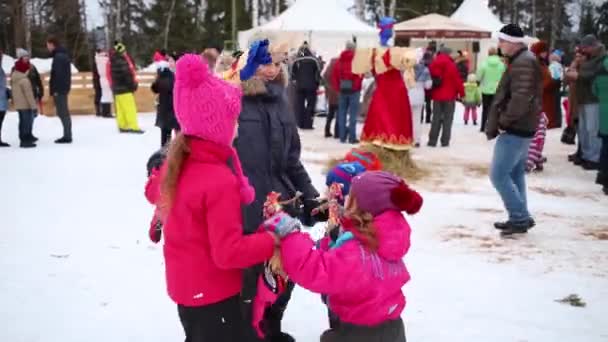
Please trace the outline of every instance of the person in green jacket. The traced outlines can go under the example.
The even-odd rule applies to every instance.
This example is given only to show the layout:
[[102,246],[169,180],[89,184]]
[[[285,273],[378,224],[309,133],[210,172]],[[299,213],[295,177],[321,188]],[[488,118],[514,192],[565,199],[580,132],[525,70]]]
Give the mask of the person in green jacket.
[[499,56],[496,47],[491,47],[488,52],[489,57],[480,64],[477,71],[477,80],[479,81],[482,95],[482,111],[481,132],[485,132],[485,127],[491,105],[499,83],[506,68],[506,67],[502,60]]
[[473,124],[477,126],[477,108],[481,103],[481,93],[477,81],[475,74],[469,74],[466,81],[468,82],[464,83],[465,93],[465,97],[463,103],[465,107],[464,118],[465,125],[467,125],[471,114],[472,114]]
[[599,99],[600,115],[599,119],[600,121],[599,135],[602,140],[602,145],[600,159],[600,166],[597,179],[598,183],[603,186],[603,190],[604,194],[608,195],[608,55],[603,60],[603,66],[595,78],[592,88],[593,94]]

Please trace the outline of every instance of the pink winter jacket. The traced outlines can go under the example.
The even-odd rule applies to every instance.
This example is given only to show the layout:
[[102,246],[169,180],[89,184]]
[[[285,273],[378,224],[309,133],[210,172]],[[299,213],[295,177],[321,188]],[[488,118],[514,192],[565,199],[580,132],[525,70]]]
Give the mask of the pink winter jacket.
[[239,294],[242,284],[242,269],[258,264],[272,257],[274,249],[274,238],[266,232],[244,236],[242,222],[240,189],[238,180],[228,164],[232,151],[231,147],[189,137],[190,154],[184,160],[178,181],[174,199],[163,226],[165,263],[168,294],[174,302],[186,306],[201,306],[219,302]]
[[357,325],[372,326],[400,317],[406,302],[401,288],[411,278],[402,259],[409,249],[411,228],[401,213],[396,211],[387,211],[374,218],[373,224],[376,229],[379,247],[375,254],[365,248],[354,233],[352,240],[340,241],[349,234],[342,234],[336,247],[328,248],[327,239],[322,240],[318,249],[307,233],[294,233],[284,238],[281,244],[281,253],[284,269],[290,278],[299,285],[314,292],[328,295],[328,304],[331,310],[344,322]]

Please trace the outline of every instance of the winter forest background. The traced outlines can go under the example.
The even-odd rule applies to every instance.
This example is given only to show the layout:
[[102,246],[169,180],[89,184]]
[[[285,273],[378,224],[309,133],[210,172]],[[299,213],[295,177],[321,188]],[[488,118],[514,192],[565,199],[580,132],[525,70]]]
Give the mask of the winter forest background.
[[[236,13],[236,31],[250,29],[255,18],[260,23],[266,22],[287,8],[295,0],[86,0],[0,0],[0,49],[13,56],[16,47],[26,47],[34,57],[46,57],[45,40],[49,34],[57,35],[70,51],[77,69],[84,71],[90,70],[93,51],[97,48],[107,48],[107,41],[122,40],[138,65],[149,65],[154,49],[165,48],[170,51],[200,51],[203,47],[228,45],[233,39],[233,14]],[[596,33],[604,43],[608,43],[608,2],[593,0],[490,0],[489,5],[503,22],[516,22],[527,30],[528,34],[550,42],[551,46],[570,49],[578,37],[590,33]],[[371,23],[380,15],[392,15],[400,21],[435,12],[449,16],[463,0],[341,0],[344,6],[364,20]],[[86,9],[93,3],[99,11],[93,15]]]

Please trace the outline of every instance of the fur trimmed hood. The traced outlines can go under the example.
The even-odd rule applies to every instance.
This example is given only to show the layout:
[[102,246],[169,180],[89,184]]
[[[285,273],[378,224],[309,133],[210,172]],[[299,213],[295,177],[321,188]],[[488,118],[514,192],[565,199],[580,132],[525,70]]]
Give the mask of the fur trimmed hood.
[[[266,82],[256,76],[246,81],[242,81],[241,84],[240,83],[244,96],[254,96],[265,95],[269,93]],[[273,80],[268,83],[278,84],[285,88],[288,82],[288,75],[286,70],[283,67],[278,76]]]

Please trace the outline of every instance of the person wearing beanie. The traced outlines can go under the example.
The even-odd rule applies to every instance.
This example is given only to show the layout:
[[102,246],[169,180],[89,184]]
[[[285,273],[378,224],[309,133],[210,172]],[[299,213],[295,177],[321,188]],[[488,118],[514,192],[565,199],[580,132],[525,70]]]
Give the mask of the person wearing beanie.
[[[243,91],[242,108],[239,118],[238,136],[235,141],[235,147],[242,162],[244,172],[249,178],[255,190],[255,200],[244,208],[244,234],[254,233],[263,221],[263,207],[267,195],[271,192],[281,193],[280,202],[292,199],[300,192],[300,200],[284,206],[284,210],[294,216],[300,217],[305,225],[312,226],[318,218],[314,218],[310,213],[320,204],[318,200],[319,195],[300,159],[301,155],[300,138],[295,118],[286,97],[286,88],[287,76],[282,67],[285,57],[286,45],[273,43],[265,39],[254,41],[248,50],[240,59],[239,65],[240,85]],[[270,330],[267,335],[272,339],[282,341],[293,341],[292,337],[281,331],[281,321],[293,290],[293,283],[289,283],[284,293],[268,312],[266,323]],[[257,283],[262,267],[253,267],[246,272],[242,293],[243,309],[246,314],[246,321],[251,322],[252,309],[251,304],[257,292]],[[258,341],[254,329],[247,328],[249,337],[243,341]]]
[[151,90],[158,96],[157,112],[156,119],[156,126],[160,128],[161,132],[161,147],[165,146],[170,141],[174,130],[177,134],[179,130],[179,125],[176,119],[174,110],[173,101],[174,75],[169,66],[169,62],[165,60],[157,61],[157,75],[156,79],[151,86]]
[[482,113],[480,129],[481,133],[485,133],[485,129],[489,112],[499,83],[506,69],[506,66],[498,55],[497,47],[491,47],[488,51],[488,57],[479,65],[476,76],[481,88],[482,98]]
[[[17,60],[24,65],[28,64],[27,71],[27,76],[30,81],[36,102],[37,106],[33,111],[32,125],[31,136],[26,139],[36,143],[39,139],[33,135],[33,123],[38,114],[38,108],[42,108],[41,102],[44,95],[44,89],[41,78],[39,73],[35,67],[30,61],[30,56],[28,51],[22,48],[17,48],[16,51]],[[16,69],[13,67],[12,72]]]
[[37,104],[31,83],[28,77],[28,73],[31,65],[23,59],[18,59],[15,64],[11,77],[12,100],[13,104],[19,115],[19,131],[20,147],[25,148],[37,147],[33,138],[32,131],[34,116],[37,109]]
[[50,75],[49,86],[50,94],[53,98],[55,103],[56,115],[61,121],[63,128],[63,136],[54,142],[58,144],[72,144],[72,122],[69,107],[68,95],[71,89],[71,63],[69,53],[64,47],[60,45],[58,39],[54,37],[49,37],[46,42],[47,48],[52,57],[52,65]]
[[420,147],[422,132],[422,125],[424,117],[423,112],[425,104],[425,93],[432,88],[432,79],[429,68],[424,61],[424,52],[421,47],[416,50],[416,56],[417,62],[413,69],[414,80],[413,84],[408,84],[408,92],[410,100],[410,104],[412,113],[413,129],[413,138],[416,147]]
[[528,210],[526,180],[526,165],[530,144],[535,134],[542,108],[542,76],[541,67],[535,55],[527,49],[523,31],[517,25],[509,24],[502,28],[498,34],[499,40],[499,47],[508,59],[508,67],[498,87],[490,112],[486,129],[486,134],[489,140],[497,138],[490,173],[491,182],[501,197],[508,214],[508,221],[495,223],[495,228],[501,230],[503,235],[527,233],[535,224]]
[[344,198],[349,194],[351,185],[353,178],[362,173],[366,171],[365,167],[361,163],[354,161],[356,162],[347,162],[339,164],[329,171],[326,177],[326,184],[329,188],[333,183],[338,183],[342,185],[342,194]]
[[477,126],[477,108],[481,103],[481,93],[477,81],[476,74],[469,74],[466,83],[464,84],[465,92],[465,96],[463,102],[465,107],[464,118],[464,122],[467,126],[469,119],[472,115],[473,125]]
[[[362,86],[363,76],[352,73],[356,46],[351,42],[347,44],[346,48],[341,54],[333,70],[331,77],[331,82],[332,88],[339,91],[337,121],[338,132],[334,132],[343,144],[347,142],[354,144],[358,143],[356,128],[359,113],[360,97]],[[347,124],[347,116],[348,118],[348,127]]]
[[99,100],[99,108],[98,110],[101,117],[106,118],[113,118],[112,113],[113,94],[112,91],[106,70],[109,61],[109,57],[106,51],[97,51],[95,55],[95,68],[99,82],[100,92],[101,92]]
[[137,110],[134,93],[138,88],[134,64],[126,49],[125,45],[121,43],[116,43],[113,50],[111,51],[109,60],[106,70],[107,78],[112,89],[116,106],[116,118],[118,127],[120,133],[127,133],[142,134],[145,132],[139,128],[137,117]]
[[592,88],[597,75],[602,72],[603,64],[608,55],[607,55],[605,46],[599,42],[595,36],[591,35],[586,35],[581,41],[579,45],[581,51],[585,56],[585,61],[581,63],[578,72],[571,72],[571,78],[575,80],[576,84],[576,100],[578,108],[578,117],[579,121],[577,134],[581,145],[581,166],[586,170],[598,170],[600,159],[602,142],[599,136],[599,124],[600,110],[599,99],[594,93]]
[[530,51],[535,54],[541,67],[543,91],[542,104],[543,102],[542,110],[546,115],[548,119],[548,129],[559,128],[557,123],[558,119],[556,117],[557,113],[555,97],[555,83],[553,80],[549,66],[549,45],[544,41],[538,41],[530,46]]
[[244,322],[240,304],[240,295],[243,279],[243,269],[270,259],[274,251],[276,239],[272,234],[264,231],[247,235],[243,235],[243,218],[240,209],[254,200],[255,194],[242,170],[240,161],[232,145],[241,108],[241,90],[213,75],[208,65],[200,55],[186,54],[176,64],[174,95],[174,104],[177,120],[182,130],[172,142],[166,160],[160,170],[160,179],[156,189],[145,189],[152,194],[159,190],[158,204],[163,228],[165,265],[168,294],[178,306],[178,313],[186,335],[186,341],[192,342],[215,341],[238,342],[245,341],[242,333]]
[[353,178],[338,239],[333,243],[328,236],[315,243],[308,234],[298,231],[298,227],[288,218],[267,224],[266,228],[275,233],[281,238],[281,255],[284,272],[297,284],[313,292],[327,294],[329,309],[337,316],[339,323],[336,328],[325,331],[321,337],[321,342],[406,342],[405,329],[401,318],[406,302],[402,289],[411,277],[402,259],[409,250],[411,229],[402,211],[412,215],[418,213],[423,203],[423,198],[400,178],[390,173],[382,171],[367,171]]
[[6,75],[2,67],[3,52],[0,48],[0,147],[11,147],[8,143],[2,141],[2,128],[4,119],[8,108],[9,94],[9,90],[7,86],[7,80]]
[[[335,57],[330,59],[330,61],[322,76],[323,83],[325,91],[326,100],[328,104],[328,109],[325,127],[325,138],[329,138],[333,137],[339,139],[338,121],[336,117],[339,106],[339,89],[334,88],[332,81],[332,77],[333,73],[336,69],[339,59]],[[332,132],[332,120],[334,124],[333,134]]]
[[297,58],[295,60],[291,69],[291,79],[295,85],[296,89],[295,108],[298,125],[301,129],[312,130],[317,100],[317,91],[321,81],[322,66],[318,59],[314,56],[307,43],[305,43],[299,49]]

